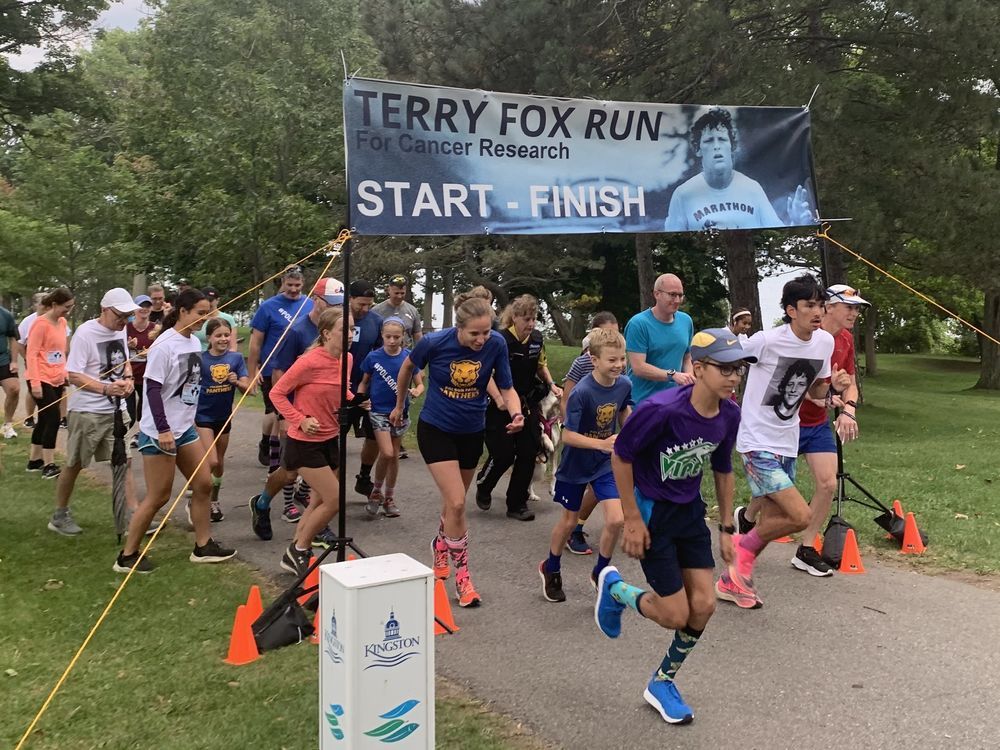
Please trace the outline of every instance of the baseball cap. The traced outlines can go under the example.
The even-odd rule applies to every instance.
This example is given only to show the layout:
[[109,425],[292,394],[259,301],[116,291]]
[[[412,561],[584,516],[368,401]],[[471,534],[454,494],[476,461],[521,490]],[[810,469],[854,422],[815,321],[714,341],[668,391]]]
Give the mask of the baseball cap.
[[133,312],[140,306],[134,302],[132,296],[123,288],[117,287],[109,290],[102,298],[100,304],[102,308],[113,308],[121,313],[128,313]]
[[727,329],[721,328],[701,330],[692,339],[690,351],[693,362],[709,359],[722,364],[744,361],[751,363],[757,362],[757,358],[745,353],[738,338]]
[[340,281],[332,277],[327,277],[319,280],[313,290],[313,294],[320,297],[329,304],[334,305],[343,304],[344,299],[343,294],[344,290],[343,285]]
[[136,305],[141,307],[142,305],[147,304],[152,305],[152,300],[149,296],[145,295],[140,295],[134,298],[134,302]]
[[374,288],[370,282],[363,280],[354,280],[350,286],[350,297],[375,297],[375,292]]
[[406,276],[401,275],[394,275],[390,280],[390,285],[398,287],[404,287],[408,284]]
[[219,292],[215,287],[209,286],[201,290],[205,297],[210,301],[215,300],[219,298]]
[[829,287],[825,290],[828,302],[837,303],[843,303],[851,305],[870,305],[870,303],[862,298],[856,289],[845,284],[837,284]]

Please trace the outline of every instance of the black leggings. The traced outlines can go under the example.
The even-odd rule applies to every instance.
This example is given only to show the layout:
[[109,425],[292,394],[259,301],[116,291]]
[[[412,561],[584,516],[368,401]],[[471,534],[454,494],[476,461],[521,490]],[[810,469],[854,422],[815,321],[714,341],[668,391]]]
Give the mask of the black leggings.
[[40,445],[44,449],[55,449],[61,416],[58,402],[64,393],[64,385],[56,386],[41,382],[42,394],[41,398],[35,400],[38,410],[36,421],[31,440],[32,445]]
[[126,398],[126,406],[130,421],[133,425],[141,419],[143,408],[143,383],[141,378],[134,380],[135,387],[132,394]]

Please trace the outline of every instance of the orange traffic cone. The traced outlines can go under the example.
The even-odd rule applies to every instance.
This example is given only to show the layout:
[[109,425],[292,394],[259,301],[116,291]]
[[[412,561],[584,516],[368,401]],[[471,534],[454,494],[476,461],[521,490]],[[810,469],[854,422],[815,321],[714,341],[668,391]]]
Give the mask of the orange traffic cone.
[[319,634],[321,625],[320,620],[320,612],[318,606],[314,616],[313,627],[313,632],[308,641],[313,644],[319,644],[320,640]]
[[861,558],[855,533],[853,529],[848,529],[846,537],[841,562],[839,568],[839,572],[843,574],[857,574],[866,573]]
[[443,581],[439,579],[435,580],[434,601],[435,629],[435,636],[449,632],[440,624],[443,623],[454,633],[458,633],[459,629],[453,618],[450,602]]
[[[318,586],[319,582],[319,567],[314,565],[316,559],[314,555],[310,559],[310,565],[313,566],[306,578],[302,585],[304,591],[314,586]],[[299,596],[297,600],[300,605],[304,605],[313,595],[318,593],[318,588],[313,591],[310,591]]]
[[250,589],[246,603],[246,606],[251,624],[259,618],[263,611],[260,589],[257,585],[252,585]]
[[794,540],[791,536],[787,536],[787,535],[774,540],[776,543],[780,543],[785,544],[794,542]]
[[350,553],[346,556],[346,561],[352,561],[357,559],[357,558],[354,554]]
[[925,551],[925,547],[918,529],[913,511],[906,514],[903,541],[901,549],[901,553],[906,554],[921,554]]
[[823,546],[823,538],[821,534],[817,533],[815,536],[813,543],[813,547],[817,553],[821,553]]
[[237,609],[232,630],[228,654],[224,662],[231,665],[238,666],[248,664],[258,659],[259,654],[252,630],[252,620],[245,605],[239,605]]

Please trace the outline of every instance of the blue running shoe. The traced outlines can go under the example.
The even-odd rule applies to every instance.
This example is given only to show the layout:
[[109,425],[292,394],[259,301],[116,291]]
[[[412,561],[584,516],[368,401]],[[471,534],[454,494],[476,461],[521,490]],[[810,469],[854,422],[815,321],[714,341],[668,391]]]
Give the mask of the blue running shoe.
[[613,598],[611,594],[612,585],[622,580],[617,568],[609,565],[602,570],[597,582],[597,599],[595,605],[595,620],[598,626],[606,636],[613,639],[619,637],[621,630],[621,617],[626,605],[620,603]]
[[590,555],[594,552],[586,539],[587,535],[585,532],[574,530],[566,544],[566,548],[572,553],[578,555]]
[[656,679],[655,674],[648,684],[643,694],[644,699],[657,710],[665,721],[672,724],[689,724],[693,719],[693,711],[683,700],[674,682]]

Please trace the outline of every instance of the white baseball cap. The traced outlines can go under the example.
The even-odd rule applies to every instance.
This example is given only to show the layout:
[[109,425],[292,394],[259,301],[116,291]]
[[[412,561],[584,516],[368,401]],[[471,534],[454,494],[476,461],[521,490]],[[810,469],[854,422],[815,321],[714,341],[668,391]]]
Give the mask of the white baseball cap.
[[121,313],[129,313],[133,312],[139,308],[131,296],[124,288],[117,287],[109,290],[102,298],[100,303],[102,308],[113,308]]
[[870,303],[862,298],[856,289],[846,284],[837,284],[827,288],[825,292],[828,303],[844,303],[850,305],[865,305],[869,307]]

